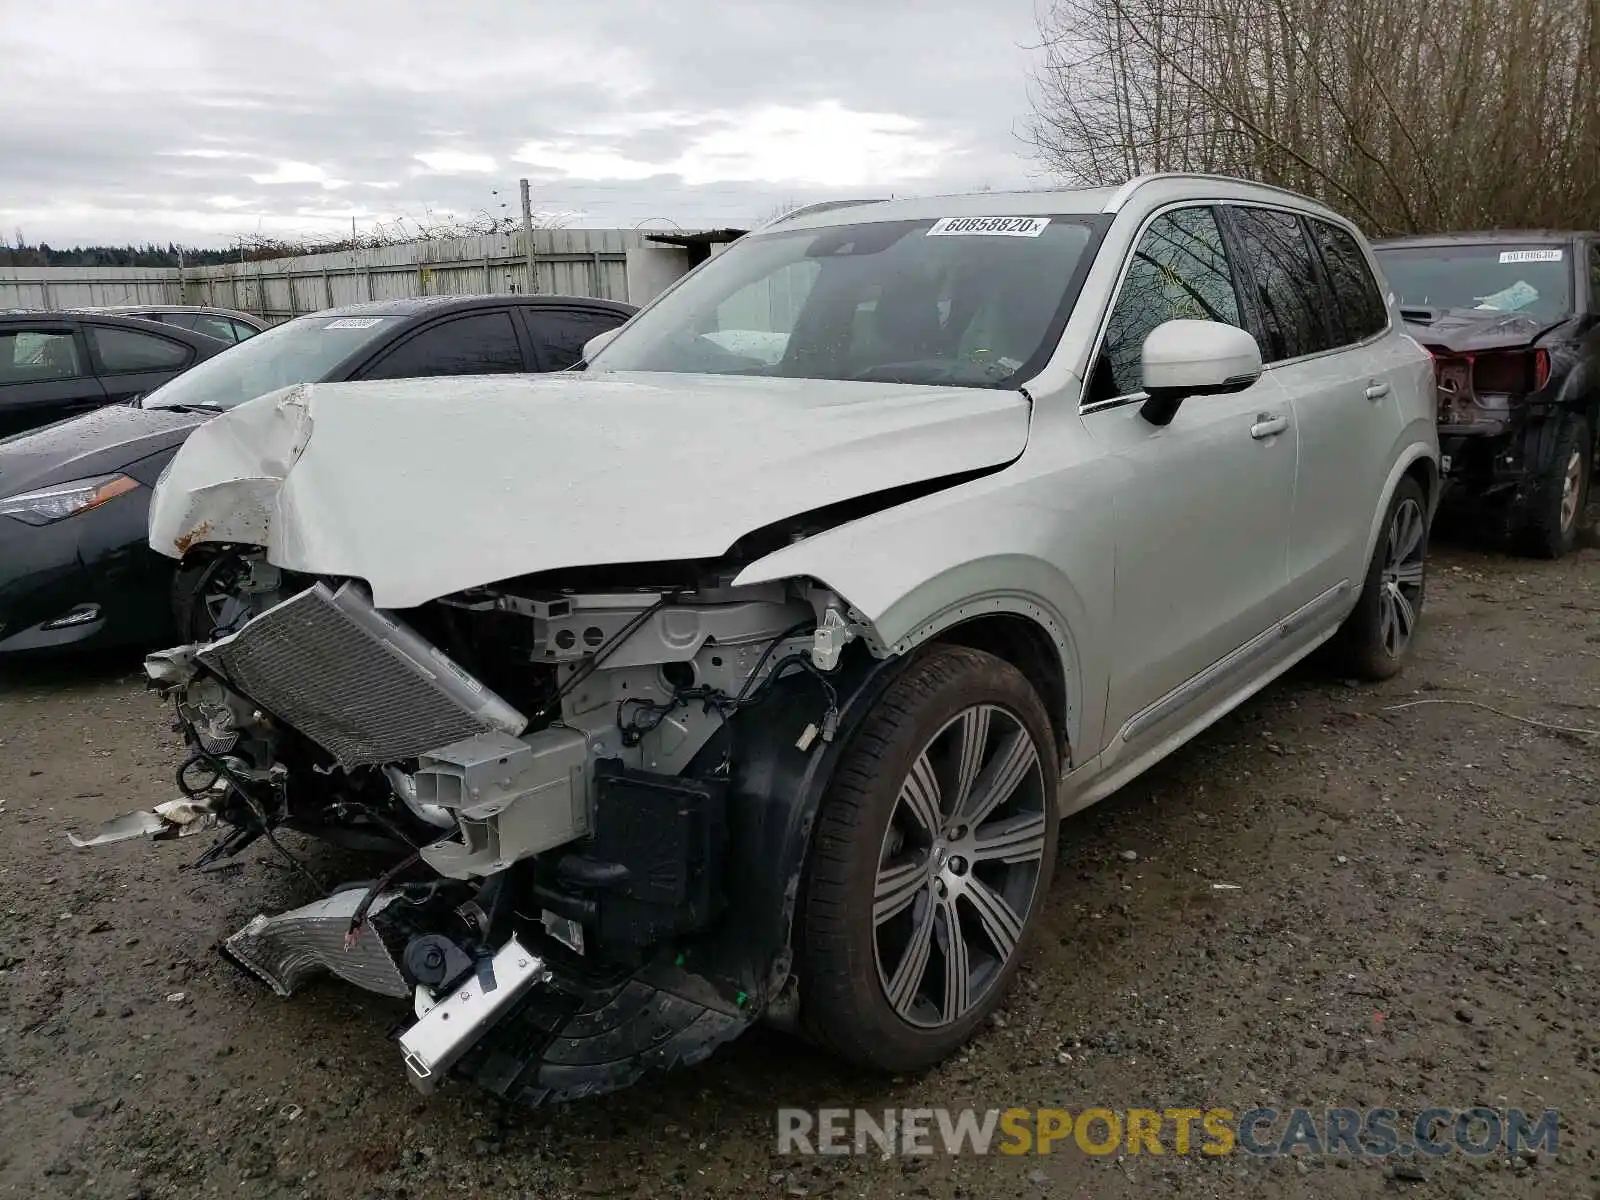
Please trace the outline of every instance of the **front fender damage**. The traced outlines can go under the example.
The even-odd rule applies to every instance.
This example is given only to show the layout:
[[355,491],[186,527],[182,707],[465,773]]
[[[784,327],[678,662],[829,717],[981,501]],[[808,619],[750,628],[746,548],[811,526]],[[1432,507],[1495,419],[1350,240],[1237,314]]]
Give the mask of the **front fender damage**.
[[161,480],[150,502],[149,541],[154,550],[180,560],[194,547],[203,543],[233,543],[254,546],[273,545],[276,508],[283,482],[304,451],[313,430],[309,397],[312,385],[297,384],[235,410],[224,419],[211,420],[194,431]]

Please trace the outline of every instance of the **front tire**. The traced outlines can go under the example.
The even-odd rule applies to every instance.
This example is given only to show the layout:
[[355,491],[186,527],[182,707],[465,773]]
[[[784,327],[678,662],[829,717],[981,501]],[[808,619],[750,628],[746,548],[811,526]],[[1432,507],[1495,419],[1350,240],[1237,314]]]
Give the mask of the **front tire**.
[[962,647],[941,645],[911,665],[887,690],[847,751],[822,803],[804,882],[798,947],[803,1022],[808,1033],[834,1053],[858,1065],[891,1072],[928,1068],[960,1047],[999,1005],[1015,974],[1050,881],[1056,849],[1058,761],[1051,727],[1041,701],[1021,673],[993,655]]
[[1571,413],[1560,413],[1555,419],[1558,423],[1553,433],[1554,446],[1523,503],[1515,514],[1517,547],[1525,553],[1539,558],[1558,559],[1571,552],[1578,543],[1589,493],[1592,449],[1591,432],[1584,418]]
[[212,640],[220,627],[237,621],[241,610],[233,591],[249,573],[249,563],[240,555],[229,551],[185,562],[175,573],[170,592],[171,614],[179,637],[186,643],[202,644]]
[[1399,673],[1414,644],[1425,596],[1426,558],[1429,532],[1426,497],[1421,484],[1409,476],[1401,480],[1394,493],[1357,603],[1332,643],[1333,658],[1340,672],[1369,681],[1382,681]]

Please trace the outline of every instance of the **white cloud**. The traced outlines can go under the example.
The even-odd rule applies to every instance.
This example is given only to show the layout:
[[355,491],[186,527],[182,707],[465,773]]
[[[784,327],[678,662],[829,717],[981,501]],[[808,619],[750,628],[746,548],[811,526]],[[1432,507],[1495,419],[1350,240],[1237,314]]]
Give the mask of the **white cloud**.
[[212,147],[177,150],[171,150],[158,152],[165,157],[193,158],[217,160],[238,159],[251,159],[257,156],[242,152]]
[[852,111],[831,100],[803,109],[773,105],[745,115],[732,115],[729,125],[694,140],[681,158],[678,171],[690,184],[724,179],[751,180],[766,183],[801,183],[827,187],[847,187],[923,179],[938,174],[953,146],[945,140],[929,135],[920,121],[899,114]]
[[230,235],[307,225],[477,211],[514,195],[518,173],[537,180],[539,207],[583,212],[583,224],[627,227],[657,216],[684,227],[746,224],[782,205],[861,191],[932,192],[1024,184],[1029,169],[1012,129],[1027,108],[1026,79],[1035,0],[914,0],[772,0],[733,6],[686,0],[667,6],[636,0],[530,9],[524,0],[462,0],[447,13],[429,0],[277,0],[267,7],[168,0],[141,6],[107,0],[74,0],[69,4],[10,4],[0,28],[0,225],[58,245],[95,241],[189,240],[225,245]]
[[497,169],[496,159],[488,155],[443,149],[415,154],[415,158],[429,170],[440,174],[489,173]]
[[678,176],[688,185],[735,181],[834,188],[923,179],[937,174],[956,149],[947,141],[930,135],[919,121],[899,114],[851,111],[832,99],[806,107],[768,106],[748,112],[724,111],[708,113],[696,123],[710,127],[689,135],[688,144],[674,156],[656,159],[633,157],[613,147],[573,138],[525,143],[512,158],[554,179],[617,180],[637,181],[660,176]]
[[348,186],[348,181],[332,178],[325,169],[314,164],[296,161],[281,161],[271,173],[247,175],[252,182],[262,185],[276,185],[309,183],[318,185],[326,189],[335,189]]
[[512,154],[513,161],[524,164],[549,179],[579,179],[603,181],[626,180],[637,181],[668,172],[670,168],[665,164],[632,159],[617,150],[572,139],[526,143]]

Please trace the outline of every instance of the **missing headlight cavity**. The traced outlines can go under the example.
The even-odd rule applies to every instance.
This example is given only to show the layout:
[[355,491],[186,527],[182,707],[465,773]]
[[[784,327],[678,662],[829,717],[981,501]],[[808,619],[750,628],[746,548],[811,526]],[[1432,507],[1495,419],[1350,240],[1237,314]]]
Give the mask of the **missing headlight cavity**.
[[691,663],[683,662],[670,662],[663,665],[661,669],[662,678],[666,685],[675,690],[692,687],[696,681],[694,668]]

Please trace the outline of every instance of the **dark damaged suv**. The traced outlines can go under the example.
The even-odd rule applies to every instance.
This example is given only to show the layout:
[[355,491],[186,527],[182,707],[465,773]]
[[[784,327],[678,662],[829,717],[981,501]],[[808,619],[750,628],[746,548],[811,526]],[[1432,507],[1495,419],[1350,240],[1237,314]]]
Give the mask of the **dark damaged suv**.
[[1561,557],[1575,546],[1583,526],[1600,427],[1600,234],[1540,231],[1504,231],[1376,241],[1373,248],[1398,298],[1409,333],[1435,356],[1438,391],[1438,427],[1445,474],[1457,497],[1478,500],[1492,511],[1519,550],[1542,557]]

